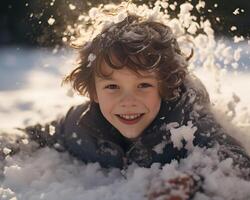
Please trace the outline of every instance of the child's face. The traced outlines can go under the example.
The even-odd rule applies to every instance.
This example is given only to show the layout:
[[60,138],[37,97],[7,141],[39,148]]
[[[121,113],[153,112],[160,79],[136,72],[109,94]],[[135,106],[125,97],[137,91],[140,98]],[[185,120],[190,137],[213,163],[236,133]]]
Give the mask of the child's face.
[[154,72],[140,72],[145,77],[139,76],[126,68],[119,70],[114,70],[106,65],[104,65],[103,68],[104,72],[107,73],[113,72],[111,79],[105,79],[95,76],[96,95],[95,100],[98,104],[99,102],[100,109],[105,118],[124,136],[128,138],[135,138],[139,136],[142,132],[155,118],[159,111],[161,102],[161,98],[159,94],[158,83],[156,75]]

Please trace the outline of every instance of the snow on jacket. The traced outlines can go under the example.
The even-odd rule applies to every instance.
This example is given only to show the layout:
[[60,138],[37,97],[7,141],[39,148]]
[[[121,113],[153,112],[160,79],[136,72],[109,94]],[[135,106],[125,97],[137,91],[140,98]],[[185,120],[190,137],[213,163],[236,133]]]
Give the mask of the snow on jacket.
[[[87,163],[92,162],[99,162],[102,167],[106,168],[111,167],[124,168],[133,161],[142,167],[150,167],[152,163],[160,163],[163,165],[170,162],[174,159],[179,160],[188,156],[188,151],[192,146],[196,146],[210,148],[216,145],[219,146],[219,154],[222,160],[231,157],[235,164],[246,169],[250,169],[250,159],[241,145],[233,138],[226,134],[224,130],[215,120],[210,108],[210,101],[206,90],[202,83],[195,77],[189,76],[183,84],[181,88],[181,96],[173,102],[162,100],[160,111],[154,120],[143,132],[140,137],[134,140],[130,140],[122,136],[103,116],[97,103],[89,102],[71,108],[64,118],[52,122],[43,126],[39,124],[23,129],[30,140],[36,141],[40,147],[48,146],[54,148],[59,151],[67,151],[77,158]],[[18,151],[18,146],[14,148],[10,147],[13,153]],[[6,142],[2,142],[2,147],[6,144]]]

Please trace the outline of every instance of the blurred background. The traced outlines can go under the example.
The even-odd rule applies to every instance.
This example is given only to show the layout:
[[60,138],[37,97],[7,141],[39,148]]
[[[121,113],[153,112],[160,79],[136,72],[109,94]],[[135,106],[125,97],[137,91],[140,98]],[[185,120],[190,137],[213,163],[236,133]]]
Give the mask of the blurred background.
[[[77,20],[79,15],[83,12],[87,12],[92,7],[102,3],[109,3],[111,2],[118,3],[122,1],[116,0],[111,1],[105,0],[93,0],[89,1],[83,0],[1,0],[0,17],[0,46],[18,45],[37,46],[48,47],[58,45],[62,45],[62,39],[65,35],[64,31],[68,25],[73,25]],[[205,0],[206,4],[204,9],[202,9],[200,13],[193,13],[199,18],[207,18],[211,21],[212,26],[215,31],[216,36],[222,36],[231,37],[236,35],[239,36],[243,36],[249,39],[250,29],[250,1],[246,0]],[[135,0],[132,2],[139,4],[145,4],[149,5],[154,3],[156,1],[144,0]],[[169,0],[167,1],[170,5],[175,2],[179,5],[186,0]],[[178,6],[174,11],[169,8],[170,15],[174,17],[179,10]],[[199,0],[189,0],[194,5],[198,4]],[[237,26],[237,30],[230,28],[233,26]],[[53,21],[48,21],[51,17]]]

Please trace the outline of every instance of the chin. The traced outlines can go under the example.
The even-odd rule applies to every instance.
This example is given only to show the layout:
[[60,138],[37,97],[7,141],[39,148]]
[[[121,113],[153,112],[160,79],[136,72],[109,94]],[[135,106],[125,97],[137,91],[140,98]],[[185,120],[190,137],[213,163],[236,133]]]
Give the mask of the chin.
[[121,131],[121,134],[125,137],[129,139],[134,139],[140,136],[142,134],[135,134],[127,133],[129,134],[123,133]]

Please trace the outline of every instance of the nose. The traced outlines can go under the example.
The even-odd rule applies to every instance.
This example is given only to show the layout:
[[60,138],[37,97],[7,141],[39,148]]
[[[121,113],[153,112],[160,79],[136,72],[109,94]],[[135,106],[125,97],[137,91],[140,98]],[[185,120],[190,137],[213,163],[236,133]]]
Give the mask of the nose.
[[127,94],[123,96],[120,102],[122,107],[136,107],[137,105],[137,101],[134,94]]

